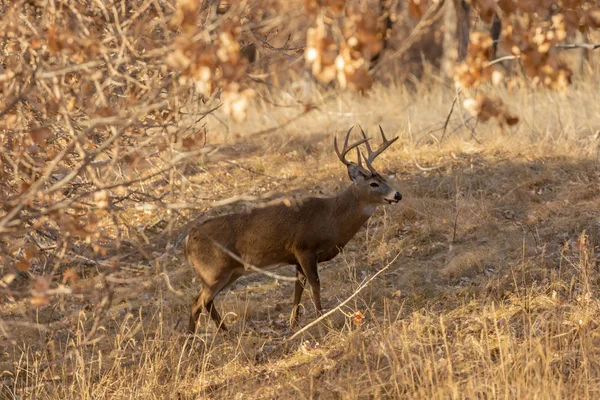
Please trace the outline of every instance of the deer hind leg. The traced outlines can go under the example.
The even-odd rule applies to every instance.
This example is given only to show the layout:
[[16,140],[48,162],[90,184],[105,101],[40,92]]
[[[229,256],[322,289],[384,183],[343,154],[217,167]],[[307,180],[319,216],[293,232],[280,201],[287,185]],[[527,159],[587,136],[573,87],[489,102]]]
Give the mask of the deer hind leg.
[[304,274],[306,277],[311,287],[313,303],[318,314],[320,315],[322,311],[320,293],[320,283],[317,266],[317,259],[316,255],[312,252],[306,252],[298,255],[297,258]]
[[201,298],[202,288],[198,293],[194,300],[192,304],[192,310],[189,321],[188,330],[189,333],[194,334],[196,330],[197,324],[198,319],[203,308],[203,305],[200,300]]
[[205,308],[209,313],[211,318],[214,322],[218,329],[224,331],[224,332],[228,332],[228,330],[225,324],[224,324],[220,315],[214,306],[213,301],[212,299],[205,304]]
[[227,332],[228,330],[220,315],[214,306],[213,301],[215,296],[225,288],[235,281],[240,275],[237,271],[221,275],[217,279],[212,285],[204,285],[194,301],[192,307],[192,312],[189,323],[189,329],[190,333],[195,333],[198,319],[203,308],[207,311],[219,330]]
[[290,318],[290,325],[292,328],[296,326],[298,318],[298,314],[299,306],[306,282],[307,278],[304,274],[300,265],[296,265],[296,274],[297,280],[295,284],[294,299],[292,312]]
[[203,309],[207,311],[212,319],[215,323],[218,329],[220,329],[226,332],[227,328],[223,323],[221,318],[213,303],[214,298],[218,292],[211,290],[207,287],[203,287],[196,297],[192,305],[192,312],[190,317],[188,329],[189,333],[194,334],[196,330],[198,319]]

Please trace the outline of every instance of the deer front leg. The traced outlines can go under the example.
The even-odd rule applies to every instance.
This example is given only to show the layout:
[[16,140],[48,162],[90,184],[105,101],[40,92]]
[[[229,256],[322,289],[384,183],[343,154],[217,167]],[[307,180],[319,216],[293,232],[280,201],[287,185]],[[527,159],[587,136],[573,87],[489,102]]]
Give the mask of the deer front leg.
[[300,265],[297,265],[296,270],[296,274],[297,280],[295,283],[294,300],[293,307],[290,319],[290,326],[293,328],[297,325],[298,315],[299,306],[306,281],[306,277],[304,274]]
[[307,279],[311,287],[312,293],[312,297],[315,308],[319,316],[322,312],[320,293],[320,283],[318,274],[317,259],[315,252],[305,252],[297,255],[297,259],[301,267],[303,272]]

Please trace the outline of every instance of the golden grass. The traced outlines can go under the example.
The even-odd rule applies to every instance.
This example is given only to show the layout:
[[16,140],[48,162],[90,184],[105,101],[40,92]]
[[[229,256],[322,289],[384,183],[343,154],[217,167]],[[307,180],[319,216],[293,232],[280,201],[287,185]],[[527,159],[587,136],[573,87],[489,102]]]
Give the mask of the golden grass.
[[[109,283],[116,293],[109,309],[98,307],[102,293],[95,298],[72,296],[36,310],[23,303],[4,304],[0,310],[7,332],[0,343],[3,398],[343,398],[597,398],[600,394],[600,276],[596,255],[600,237],[597,220],[600,203],[597,131],[600,127],[595,99],[598,83],[577,84],[564,95],[547,92],[497,92],[523,120],[516,128],[502,132],[492,124],[476,126],[475,138],[462,125],[458,112],[452,117],[444,142],[417,140],[432,133],[439,139],[454,91],[426,84],[412,90],[378,87],[365,98],[341,93],[278,131],[257,135],[250,134],[276,126],[299,114],[300,107],[282,108],[258,102],[248,123],[225,128],[215,117],[209,121],[209,144],[225,143],[216,160],[198,160],[179,172],[178,191],[168,201],[202,203],[208,211],[211,201],[236,195],[291,191],[332,194],[348,183],[344,170],[332,153],[332,134],[358,122],[372,133],[380,122],[389,135],[401,138],[378,162],[378,167],[396,181],[405,198],[400,205],[382,208],[336,259],[321,266],[324,306],[330,309],[354,292],[358,285],[399,253],[397,261],[345,309],[292,342],[285,339],[293,333],[287,328],[293,285],[254,274],[243,279],[215,302],[233,329],[229,337],[217,333],[204,315],[197,335],[189,338],[184,332],[190,305],[199,285],[184,264],[179,242],[170,253],[153,252],[150,263],[137,253],[129,258],[130,268],[122,271],[123,281]],[[131,208],[128,239],[151,242],[168,229],[155,221],[172,221],[175,229],[199,214],[185,210],[174,216],[161,209],[151,214]],[[305,293],[301,326],[316,316]],[[357,327],[350,316],[359,309],[366,316]],[[422,166],[440,168],[421,172],[412,162],[413,155]],[[158,183],[147,190],[158,195],[164,187]],[[236,205],[210,211],[218,213],[241,208]],[[314,91],[315,102],[326,94]],[[290,267],[277,272],[292,276]],[[169,277],[170,289],[160,273]],[[87,280],[97,275],[88,270]]]

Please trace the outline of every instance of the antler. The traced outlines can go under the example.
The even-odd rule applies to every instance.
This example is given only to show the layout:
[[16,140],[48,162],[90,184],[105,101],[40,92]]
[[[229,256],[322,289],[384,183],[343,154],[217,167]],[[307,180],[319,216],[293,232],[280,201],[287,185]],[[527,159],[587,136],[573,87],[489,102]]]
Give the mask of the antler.
[[[348,131],[346,135],[343,148],[341,152],[339,151],[337,143],[337,136],[334,136],[334,145],[335,151],[338,157],[342,163],[347,166],[354,164],[350,161],[346,160],[345,156],[349,151],[363,143],[366,143],[369,139],[363,133],[363,139],[360,140],[348,146],[349,137],[352,130],[354,126],[352,126]],[[360,166],[360,151],[358,161]]]
[[366,164],[368,168],[372,173],[376,174],[378,173],[372,165],[372,163],[375,159],[377,157],[384,151],[393,143],[398,139],[398,136],[388,141],[381,126],[379,125],[380,132],[382,137],[383,143],[376,151],[372,151],[365,133],[360,126],[361,131],[368,153],[368,158],[364,157]]

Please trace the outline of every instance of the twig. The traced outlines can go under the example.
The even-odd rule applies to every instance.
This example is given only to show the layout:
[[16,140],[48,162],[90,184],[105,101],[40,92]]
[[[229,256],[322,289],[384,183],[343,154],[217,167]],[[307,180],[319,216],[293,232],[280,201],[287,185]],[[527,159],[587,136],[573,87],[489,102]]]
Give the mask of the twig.
[[450,250],[454,244],[456,239],[457,227],[458,219],[460,211],[459,203],[458,200],[460,191],[459,190],[459,183],[457,178],[456,181],[456,185],[455,206],[455,216],[453,226],[453,231],[450,246]]
[[504,56],[491,61],[486,64],[485,65],[484,67],[486,68],[503,61],[519,59],[521,57],[518,55],[510,55],[508,56]]
[[[581,43],[583,44],[566,44],[556,45],[552,48],[559,50],[580,49],[581,48],[589,50],[595,50],[600,48],[600,44]],[[520,55],[508,55],[496,59],[489,62],[485,65],[486,68],[503,61],[520,59]]]
[[570,44],[558,45],[552,46],[555,48],[560,50],[564,50],[581,48],[589,50],[594,50],[600,48],[600,44],[580,43],[582,44]]
[[400,256],[401,252],[398,252],[396,256],[385,266],[376,273],[370,278],[366,281],[363,281],[353,294],[333,309],[322,315],[318,318],[299,330],[285,341],[290,341],[292,340],[302,333],[337,311],[338,311],[355,297],[365,288],[378,276],[389,268],[396,260]]
[[[418,169],[422,171],[431,171],[439,169],[443,167],[441,164],[433,167],[424,167],[419,164],[414,153],[414,150],[420,143],[425,137],[425,136],[417,140],[414,147],[412,148],[411,149],[411,157],[413,161],[413,162]],[[412,128],[409,120],[409,133],[412,138]],[[431,135],[438,143],[440,142],[436,139],[434,135]]]
[[291,33],[287,38],[285,43],[284,46],[280,47],[276,47],[270,44],[266,39],[261,37],[260,35],[253,31],[251,31],[251,32],[255,38],[259,40],[263,45],[265,47],[273,51],[280,52],[292,52],[300,50],[303,50],[306,46],[288,47],[288,43],[291,37]]
[[246,201],[248,202],[266,199],[271,197],[273,194],[273,192],[269,192],[261,196],[243,195],[239,195],[233,196],[219,201],[215,201],[210,205],[213,207],[218,207],[235,203],[242,201]]
[[263,173],[255,170],[251,168],[247,167],[244,166],[235,161],[222,160],[227,164],[232,165],[233,165],[239,168],[254,174],[264,176],[270,178],[274,180],[281,180],[281,178]]
[[170,291],[174,293],[178,296],[183,296],[183,294],[181,291],[177,290],[172,286],[168,275],[164,272],[162,272],[159,276],[163,278],[168,289]]
[[[427,172],[432,171],[439,169],[443,167],[444,166],[440,164],[432,167],[425,167],[421,166],[417,160],[415,155],[414,154],[414,149],[411,149],[411,157],[415,165],[419,170]],[[421,138],[417,143],[420,142]]]
[[24,89],[20,88],[18,93],[16,97],[7,104],[0,112],[0,118],[10,111],[15,105],[25,98],[25,97],[29,92],[35,85],[36,74],[38,73],[39,65],[32,73],[29,85]]
[[24,98],[25,94],[26,93],[21,92],[1,110],[0,111],[0,118],[4,116],[7,113],[20,101]]
[[[464,111],[462,107],[462,105],[459,101],[459,106],[461,110],[462,111],[458,114],[460,115],[463,126],[470,130],[471,136],[471,138],[474,140],[479,144],[481,144],[481,143],[477,138],[475,135],[475,129],[470,126],[467,124],[468,120],[465,120],[464,113]],[[460,96],[460,92],[457,87],[457,96]]]
[[451,246],[455,243],[457,228],[457,223],[459,215],[459,212],[460,210],[458,206],[456,208],[456,212],[454,221],[453,226],[453,232],[451,242]]
[[460,93],[462,89],[459,89],[451,105],[451,107],[444,124],[443,128],[443,132],[441,137],[439,141],[442,142],[444,139],[449,122],[455,105],[459,97]]

